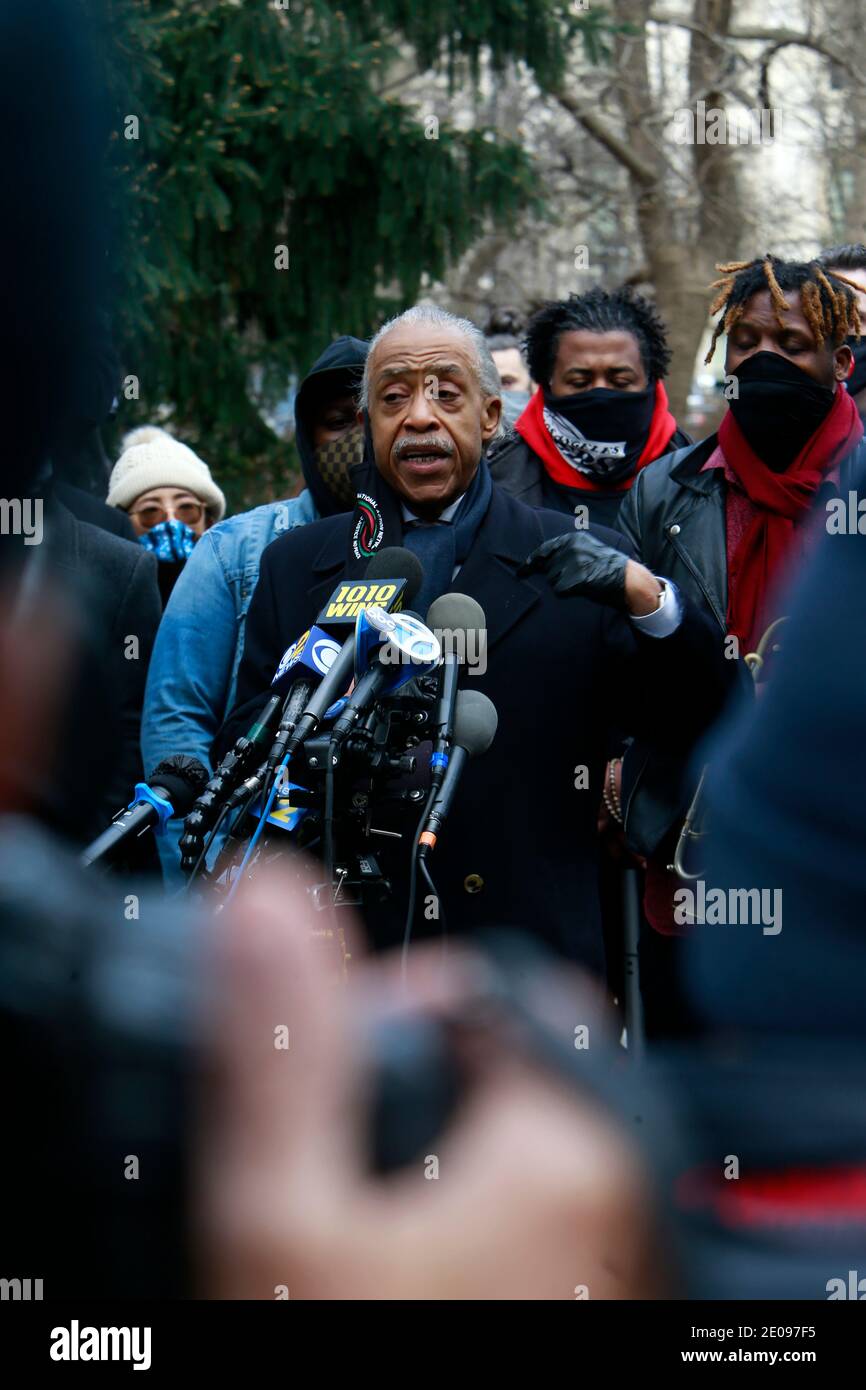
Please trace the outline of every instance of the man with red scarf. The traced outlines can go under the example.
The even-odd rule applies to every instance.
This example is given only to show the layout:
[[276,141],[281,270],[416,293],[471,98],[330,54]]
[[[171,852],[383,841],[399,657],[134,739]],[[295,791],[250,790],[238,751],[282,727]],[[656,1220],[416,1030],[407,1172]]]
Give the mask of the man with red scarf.
[[716,436],[662,457],[639,477],[619,516],[619,528],[632,539],[645,565],[665,563],[664,571],[738,639],[740,656],[752,651],[778,610],[778,590],[797,567],[808,541],[810,515],[818,510],[817,526],[826,522],[828,498],[847,495],[852,468],[859,452],[864,429],[853,400],[844,387],[852,365],[852,351],[845,338],[860,332],[856,287],[841,274],[828,272],[818,263],[785,262],[769,255],[752,262],[721,266],[720,292],[711,311],[724,310],[712,339],[727,334],[725,369],[729,407]]
[[[866,459],[861,418],[845,384],[853,365],[849,340],[860,332],[857,286],[817,262],[786,262],[768,254],[751,262],[723,265],[712,313],[721,310],[708,359],[720,334],[726,335],[726,393],[730,403],[716,436],[666,455],[639,474],[617,521],[647,567],[668,577],[713,617],[730,640],[730,655],[742,657],[755,650],[769,624],[784,613],[785,584],[800,567],[805,552],[839,509],[827,504],[848,497],[858,465]],[[635,744],[625,759],[622,795],[629,846],[649,857],[645,909],[654,931],[642,942],[641,967],[649,1032],[656,1021],[664,1032],[679,1027],[673,966],[676,944],[657,935],[672,932],[671,899],[676,882],[667,870],[691,788],[684,784],[682,760],[660,758]]]
[[664,324],[651,304],[627,286],[610,293],[599,288],[544,305],[527,325],[526,352],[531,377],[541,385],[509,434],[487,454],[493,480],[526,504],[575,515],[577,526],[592,523],[614,526],[619,508],[641,469],[664,453],[690,443],[670,411],[663,381],[670,359]]

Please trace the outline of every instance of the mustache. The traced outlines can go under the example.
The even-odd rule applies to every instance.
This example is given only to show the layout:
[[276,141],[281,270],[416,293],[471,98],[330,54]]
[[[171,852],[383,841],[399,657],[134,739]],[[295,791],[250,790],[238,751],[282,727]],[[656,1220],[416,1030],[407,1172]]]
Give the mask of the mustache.
[[450,456],[455,453],[455,447],[452,440],[448,436],[440,435],[432,435],[423,437],[402,437],[395,442],[392,451],[393,455],[398,458],[422,448],[434,449]]

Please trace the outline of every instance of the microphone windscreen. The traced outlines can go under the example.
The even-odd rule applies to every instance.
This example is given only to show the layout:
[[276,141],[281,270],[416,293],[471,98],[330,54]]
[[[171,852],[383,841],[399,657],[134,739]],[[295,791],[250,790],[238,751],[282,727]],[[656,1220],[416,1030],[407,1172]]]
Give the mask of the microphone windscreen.
[[423,581],[423,567],[415,554],[404,547],[392,547],[377,552],[371,559],[365,573],[365,579],[389,578],[393,579],[402,578],[406,579],[406,587],[403,592],[404,603],[410,604],[419,590]]
[[457,697],[454,720],[453,744],[464,748],[470,757],[482,754],[488,750],[495,736],[498,724],[498,716],[496,708],[492,701],[480,691],[472,690],[461,690]]
[[482,632],[486,627],[486,616],[480,604],[470,596],[456,592],[444,594],[434,600],[428,611],[426,622],[428,627],[435,631],[464,633],[468,631]]
[[150,788],[160,787],[167,792],[176,816],[185,816],[209,780],[209,772],[196,758],[179,754],[162,761],[147,779]]

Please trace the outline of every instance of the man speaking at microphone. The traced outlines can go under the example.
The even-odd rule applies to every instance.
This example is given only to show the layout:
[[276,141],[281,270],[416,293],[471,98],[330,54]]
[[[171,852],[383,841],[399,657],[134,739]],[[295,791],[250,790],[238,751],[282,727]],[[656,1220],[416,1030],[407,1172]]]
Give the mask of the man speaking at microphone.
[[[367,429],[371,455],[355,472],[358,499],[354,513],[325,519],[279,539],[266,550],[248,618],[245,651],[238,678],[237,703],[218,740],[217,753],[229,745],[266,701],[274,671],[289,644],[310,625],[340,579],[362,577],[372,554],[394,544],[416,552],[425,576],[413,606],[421,615],[443,592],[458,591],[478,600],[486,615],[486,662],[465,674],[463,684],[486,693],[498,709],[498,730],[491,749],[467,767],[431,865],[450,934],[490,926],[531,929],[569,957],[601,974],[603,953],[596,880],[596,818],[612,730],[638,733],[666,748],[687,749],[720,710],[731,675],[713,627],[673,589],[625,554],[626,541],[600,527],[576,532],[569,517],[525,506],[493,485],[483,453],[499,429],[501,402],[498,376],[482,335],[473,325],[436,307],[418,306],[385,324],[371,341],[358,414]],[[397,849],[388,851],[393,897],[366,913],[372,943],[381,948],[401,941],[407,902],[406,880],[418,812],[411,804]],[[414,937],[442,930],[437,903],[417,911]]]

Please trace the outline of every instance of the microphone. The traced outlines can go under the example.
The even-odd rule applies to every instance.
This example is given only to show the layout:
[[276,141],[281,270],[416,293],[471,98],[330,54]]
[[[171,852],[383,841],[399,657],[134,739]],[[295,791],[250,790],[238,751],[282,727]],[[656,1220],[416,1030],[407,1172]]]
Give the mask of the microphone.
[[336,636],[354,633],[358,616],[368,607],[375,605],[394,612],[411,605],[423,582],[423,569],[416,555],[404,547],[388,547],[372,556],[362,580],[342,580],[317,617],[317,623]]
[[[287,753],[290,757],[304,741],[316,732],[327,710],[344,694],[353,674],[355,657],[355,631],[359,614],[372,605],[356,598],[344,599],[337,603],[333,597],[320,615],[320,621],[332,628],[336,625],[348,626],[350,631],[327,673],[307,697],[300,712],[277,753],[277,762]],[[337,592],[353,594],[362,589],[377,596],[384,590],[386,601],[401,603],[414,597],[423,582],[423,570],[416,556],[405,548],[389,547],[374,556],[369,565],[363,582],[353,585],[342,582]],[[331,609],[349,606],[355,608],[355,613],[334,615]],[[278,738],[284,734],[285,712]],[[386,579],[397,574],[398,579]]]
[[391,614],[375,607],[366,610],[365,618],[381,632],[384,642],[376,652],[371,664],[358,681],[332,728],[330,749],[331,763],[336,763],[342,743],[369,709],[384,695],[391,693],[414,677],[432,670],[439,662],[441,654],[440,644],[434,634],[416,615],[406,612]]
[[432,785],[437,788],[443,780],[448,763],[448,753],[451,742],[461,663],[466,661],[468,631],[484,632],[486,628],[486,616],[480,604],[468,595],[455,592],[442,595],[433,602],[427,614],[427,624],[439,637],[443,653],[439,696],[433,718],[436,735],[433,752],[431,756]]
[[309,688],[326,675],[341,650],[341,644],[325,632],[321,627],[314,625],[292,644],[283,655],[271,682],[273,694],[285,696],[293,684],[299,681],[306,682]]
[[272,721],[281,708],[282,700],[280,694],[271,697],[245,736],[241,736],[224,758],[185,816],[184,831],[178,845],[181,855],[181,869],[189,874],[197,863],[203,838],[210,829],[218,815],[224,814],[227,806],[226,798],[244,772],[259,746],[268,735]]
[[127,809],[120,813],[106,830],[82,852],[80,862],[86,867],[109,856],[129,838],[136,837],[152,826],[160,833],[164,830],[166,822],[174,816],[185,816],[208,780],[208,771],[197,759],[182,755],[175,755],[159,764],[146,783],[136,784],[134,798]]
[[440,831],[449,813],[466,761],[489,750],[497,729],[498,714],[492,701],[480,691],[464,690],[457,694],[454,722],[452,751],[442,785],[436,793],[418,841],[418,856],[422,861],[435,848]]
[[385,642],[385,635],[377,616],[383,611],[381,607],[374,605],[361,611],[356,619],[354,646],[354,678],[356,683],[369,668],[378,649]]
[[335,665],[341,661],[343,647],[318,625],[314,625],[290,646],[282,657],[272,681],[272,688],[285,697],[277,733],[267,758],[267,769],[273,770],[284,754],[287,742],[318,682],[324,679]]

